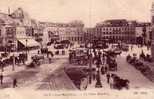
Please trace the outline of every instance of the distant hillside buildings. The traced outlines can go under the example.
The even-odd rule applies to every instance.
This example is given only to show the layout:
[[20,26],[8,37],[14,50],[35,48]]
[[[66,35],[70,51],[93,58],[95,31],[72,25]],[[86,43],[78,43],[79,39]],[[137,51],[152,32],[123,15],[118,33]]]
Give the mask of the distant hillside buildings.
[[114,43],[120,41],[128,43],[136,43],[138,40],[138,38],[144,37],[145,43],[150,42],[151,42],[152,29],[151,28],[151,23],[143,22],[129,21],[125,19],[118,19],[106,20],[102,22],[97,23],[95,27],[89,28],[84,27],[84,23],[83,22],[78,20],[67,23],[60,23],[44,22],[40,22],[30,18],[30,16],[21,8],[16,9],[13,13],[6,14],[4,13],[0,13],[0,49],[4,49],[5,48],[13,50],[22,50],[26,48],[27,47],[29,47],[29,49],[36,48],[46,45],[51,42],[58,40],[68,40],[72,42],[82,43],[91,41],[93,39],[103,39],[109,42],[113,42]]

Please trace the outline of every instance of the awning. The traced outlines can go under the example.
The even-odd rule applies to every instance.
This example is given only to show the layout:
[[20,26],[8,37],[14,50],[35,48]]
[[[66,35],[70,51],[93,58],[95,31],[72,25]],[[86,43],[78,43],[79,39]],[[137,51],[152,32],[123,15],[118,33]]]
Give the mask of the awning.
[[28,46],[26,47],[31,47],[40,46],[40,44],[36,41],[33,39],[18,39],[18,41],[24,45],[25,47]]

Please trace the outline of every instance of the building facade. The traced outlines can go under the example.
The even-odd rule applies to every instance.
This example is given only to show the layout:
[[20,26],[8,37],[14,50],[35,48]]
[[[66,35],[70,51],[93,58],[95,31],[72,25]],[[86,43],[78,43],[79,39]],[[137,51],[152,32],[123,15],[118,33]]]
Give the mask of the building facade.
[[75,42],[80,43],[84,42],[84,38],[83,34],[84,24],[74,23],[58,23],[44,22],[40,22],[39,27],[40,28],[42,32],[37,32],[35,35],[36,39],[41,39],[43,44],[45,45],[50,42],[56,40],[60,41],[64,40],[68,40],[72,42],[73,43]]
[[14,35],[16,34],[15,30],[16,32],[15,24],[13,20],[13,19],[10,18],[7,14],[1,13],[0,14],[0,50],[8,50],[4,48],[6,47],[7,48],[8,46],[8,49],[12,47],[14,44],[14,40],[15,36]]
[[138,38],[142,38],[143,41],[141,41],[145,44],[150,44],[152,39],[151,37],[152,33],[152,27],[151,23],[145,22],[141,22],[139,23],[140,22],[136,23],[135,28],[135,32],[136,36],[135,34],[136,38],[136,42]]
[[101,36],[97,36],[99,32],[95,30],[98,30],[95,28],[84,28],[84,36],[83,34],[84,38],[84,42],[87,43],[92,42],[96,37],[100,37]]
[[[39,46],[39,45],[34,39],[32,36],[33,34],[33,28],[29,28],[29,27],[33,27],[32,21],[29,17],[27,13],[26,13],[20,8],[19,8],[12,13],[7,14],[3,13],[0,13],[0,37],[1,39],[0,44],[0,48],[1,50],[10,51],[14,51],[19,49],[18,43],[19,43],[24,46],[23,50],[24,49],[27,47],[31,46],[32,47],[32,43],[31,44],[27,42],[31,42],[32,41],[36,43],[34,44],[33,45],[34,46]],[[23,40],[25,42],[26,40],[27,46],[24,42],[23,44]]]
[[96,28],[96,33],[97,35],[95,36],[100,38],[101,37],[102,39],[109,40],[111,42],[115,43],[119,41],[121,41],[127,43],[134,43],[135,41],[135,27],[131,22],[130,24],[127,20],[123,19],[118,19],[114,20],[107,20],[101,23],[98,23],[95,28]]

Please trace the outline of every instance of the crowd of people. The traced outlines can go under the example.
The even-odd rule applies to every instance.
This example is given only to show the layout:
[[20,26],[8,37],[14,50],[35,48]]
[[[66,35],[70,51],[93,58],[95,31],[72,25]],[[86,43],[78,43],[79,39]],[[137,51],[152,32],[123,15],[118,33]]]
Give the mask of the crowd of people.
[[[129,89],[129,81],[128,79],[124,79],[113,73],[111,72],[114,71],[116,72],[118,69],[118,65],[116,61],[116,56],[119,55],[113,52],[106,51],[102,51],[98,49],[91,49],[93,50],[88,49],[85,51],[83,51],[85,58],[80,59],[83,61],[87,61],[88,64],[86,64],[87,66],[91,62],[92,67],[91,74],[90,73],[89,71],[89,76],[90,78],[90,74],[91,76],[92,81],[90,82],[96,81],[95,87],[103,87],[103,85],[101,83],[101,76],[105,76],[108,84],[109,84],[110,88],[113,89],[119,89],[119,90],[123,88]],[[69,60],[71,64],[72,62],[73,57],[75,57],[77,53],[76,54],[74,50],[73,52],[69,53]]]
[[[84,52],[84,54],[87,57],[81,60],[87,61],[88,64],[85,65],[89,65],[89,64],[91,60],[91,64],[95,67],[92,68],[92,73],[90,74],[92,79],[92,81],[96,81],[96,83],[95,87],[102,87],[103,85],[101,83],[101,75],[106,77],[107,82],[109,85],[111,89],[116,89],[120,90],[124,88],[129,89],[129,87],[130,81],[128,79],[120,77],[120,76],[116,74],[117,69],[118,71],[118,65],[116,61],[116,57],[118,54],[111,51],[102,51],[98,49],[94,49],[90,50],[88,49]],[[133,56],[128,55],[126,58],[127,62],[128,62],[134,65],[135,67],[135,68],[139,69],[142,73],[147,74],[147,71],[151,70],[146,66],[142,66],[142,63],[136,59],[135,54],[133,54]],[[152,60],[150,54],[145,54],[143,51],[144,48],[141,48],[144,46],[139,46],[137,47],[142,49],[142,53],[139,56],[141,60],[151,62]],[[126,51],[128,52],[130,46],[130,51],[133,52],[134,50],[134,45],[128,46],[130,45],[127,45],[128,47]],[[75,51],[74,53],[69,54],[69,59],[71,62],[72,57],[76,55]],[[149,46],[147,46],[147,50],[149,50]],[[121,54],[120,52],[119,56]],[[113,71],[114,71],[116,72],[112,72]]]
[[[97,62],[94,62],[96,66],[96,68],[93,68],[93,80],[96,80],[96,84],[95,87],[99,86],[97,85],[99,81],[99,85],[101,83],[100,79],[101,75],[104,76],[106,76],[107,83],[108,83],[111,89],[119,89],[119,90],[123,88],[129,89],[129,81],[128,79],[124,79],[120,77],[116,74],[115,74],[110,71],[117,71],[117,67],[116,56],[115,58],[116,54],[114,55],[103,53],[99,52],[99,54],[95,54],[96,56],[94,57],[96,57],[95,61]],[[116,69],[111,69],[114,67]],[[100,74],[99,72],[100,70]]]
[[[35,51],[32,55],[29,51],[28,53],[24,52],[12,53],[5,52],[1,53],[0,58],[0,66],[1,70],[0,77],[0,85],[3,86],[4,86],[6,82],[5,79],[6,78],[4,74],[3,73],[5,70],[5,68],[10,66],[14,64],[14,65],[18,66],[22,66],[20,65],[28,67],[30,66],[33,67],[37,65],[38,66],[40,65],[39,62],[40,59],[46,59],[44,57],[47,57],[48,58],[46,58],[49,64],[52,62],[52,57],[55,55],[51,52],[53,51],[51,51],[40,49],[41,50],[37,50],[39,51],[35,53]],[[18,82],[17,78],[12,78],[12,86],[13,88],[17,87],[17,82]],[[32,61],[29,62],[31,63],[27,62],[28,61],[28,57],[31,57]],[[42,56],[43,56],[43,58],[41,57]]]
[[13,55],[15,54],[11,55],[8,53],[1,53],[0,62],[0,66],[3,71],[3,68],[6,66],[12,65],[14,61],[15,66],[16,65],[25,64],[26,59],[27,61],[27,57],[26,53],[21,53],[17,54]]

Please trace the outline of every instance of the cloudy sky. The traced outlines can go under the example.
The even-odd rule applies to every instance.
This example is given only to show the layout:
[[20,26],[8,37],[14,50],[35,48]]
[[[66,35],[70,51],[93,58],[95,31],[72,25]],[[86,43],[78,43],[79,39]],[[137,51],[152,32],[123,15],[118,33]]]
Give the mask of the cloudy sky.
[[98,22],[102,21],[106,19],[118,19],[122,18],[123,19],[143,21],[150,21],[151,19],[150,15],[150,10],[152,3],[153,0],[0,0],[0,11],[3,12],[7,13],[8,6],[9,7],[10,7],[12,12],[13,11],[19,7],[23,8],[26,12],[28,12],[31,17],[37,20],[41,21],[60,22],[68,22],[74,20],[82,20],[85,24],[87,26],[93,26]]

